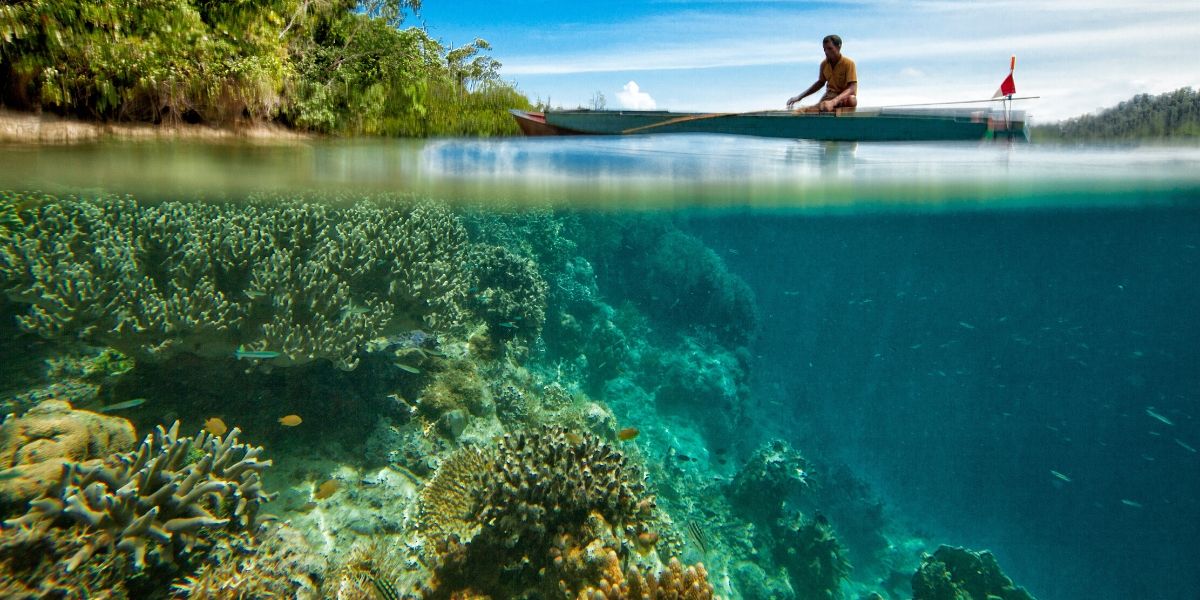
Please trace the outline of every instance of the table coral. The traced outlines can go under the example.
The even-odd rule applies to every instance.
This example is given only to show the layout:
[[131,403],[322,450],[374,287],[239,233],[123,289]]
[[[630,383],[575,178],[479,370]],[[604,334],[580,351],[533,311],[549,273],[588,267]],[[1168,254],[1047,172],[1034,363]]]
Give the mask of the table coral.
[[421,324],[440,329],[454,328],[466,320],[468,234],[457,216],[441,205],[380,199],[335,206],[289,199],[262,199],[239,203],[141,203],[129,197],[103,196],[92,198],[37,198],[19,204],[20,225],[0,239],[0,286],[11,300],[26,306],[18,319],[23,328],[47,338],[73,337],[112,347],[139,358],[163,359],[182,351],[207,356],[230,356],[237,347],[278,352],[273,362],[284,365],[326,358],[346,368],[353,368],[360,345],[390,328]]

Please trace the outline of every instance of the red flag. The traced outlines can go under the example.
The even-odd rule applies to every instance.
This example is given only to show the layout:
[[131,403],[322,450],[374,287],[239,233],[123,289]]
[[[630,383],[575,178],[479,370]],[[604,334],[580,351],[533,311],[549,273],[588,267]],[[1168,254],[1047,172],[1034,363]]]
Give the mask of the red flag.
[[993,98],[998,98],[1004,96],[1010,96],[1015,94],[1016,92],[1015,84],[1013,76],[1013,72],[1015,69],[1015,55],[1010,58],[1010,73],[1002,83],[1000,87],[994,95]]
[[1000,87],[994,95],[993,98],[998,98],[1004,96],[1014,95],[1016,91],[1014,79],[1011,72],[1002,83]]

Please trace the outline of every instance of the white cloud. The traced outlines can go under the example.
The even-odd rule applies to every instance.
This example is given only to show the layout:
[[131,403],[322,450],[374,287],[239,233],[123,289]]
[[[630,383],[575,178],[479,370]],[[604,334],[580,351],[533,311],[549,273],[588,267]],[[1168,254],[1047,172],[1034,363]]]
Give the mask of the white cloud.
[[636,110],[650,110],[655,109],[657,105],[654,99],[647,93],[641,91],[637,83],[631,80],[623,87],[622,91],[617,93],[618,100],[620,101],[622,108]]

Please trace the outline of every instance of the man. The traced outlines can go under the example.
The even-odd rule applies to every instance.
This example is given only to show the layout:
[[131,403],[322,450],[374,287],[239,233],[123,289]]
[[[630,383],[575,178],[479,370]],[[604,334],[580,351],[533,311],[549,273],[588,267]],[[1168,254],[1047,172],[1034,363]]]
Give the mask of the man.
[[837,35],[827,35],[822,42],[826,59],[820,65],[818,80],[800,95],[790,98],[787,102],[787,107],[790,111],[795,104],[825,86],[827,90],[819,104],[804,110],[809,111],[831,112],[838,108],[853,108],[857,106],[857,78],[855,62],[841,54],[842,39]]

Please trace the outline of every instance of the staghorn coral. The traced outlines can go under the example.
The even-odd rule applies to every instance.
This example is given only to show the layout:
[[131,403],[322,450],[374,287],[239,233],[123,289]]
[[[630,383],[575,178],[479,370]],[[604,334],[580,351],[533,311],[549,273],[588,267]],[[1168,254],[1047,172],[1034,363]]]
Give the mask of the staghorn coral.
[[103,458],[113,453],[127,451],[133,447],[136,439],[132,425],[124,419],[73,409],[69,403],[59,400],[45,400],[18,418],[9,420],[0,426],[0,464],[17,476],[0,481],[0,511],[8,507],[21,506],[51,490],[60,480],[65,464]]
[[75,570],[97,555],[126,554],[137,571],[146,567],[148,555],[157,563],[173,561],[196,545],[200,534],[207,529],[237,532],[254,532],[258,507],[272,497],[261,489],[260,473],[272,463],[258,460],[262,448],[237,443],[238,428],[234,428],[223,439],[201,431],[195,438],[178,436],[178,420],[168,431],[159,426],[156,433],[148,435],[136,451],[114,455],[101,464],[69,463],[63,467],[63,476],[57,488],[31,504],[25,516],[4,522],[5,527],[18,529],[25,540],[35,540],[63,523],[72,523],[87,534],[75,543],[74,553],[63,567],[67,573]]
[[460,326],[470,313],[464,307],[469,282],[464,266],[469,244],[465,228],[449,209],[429,202],[411,204],[384,198],[332,207],[322,203],[266,198],[239,204],[181,203],[143,204],[130,197],[102,196],[90,199],[37,197],[16,204],[19,224],[0,238],[0,285],[11,300],[27,307],[18,320],[23,328],[46,338],[76,337],[115,348],[132,356],[163,359],[183,350],[205,356],[227,356],[240,346],[282,353],[274,362],[282,365],[327,359],[352,369],[361,343],[393,328],[408,328],[421,322],[442,329]]
[[584,547],[598,542],[627,556],[635,545],[634,541],[653,521],[654,499],[646,493],[640,469],[628,461],[620,452],[597,437],[560,428],[545,427],[533,432],[507,435],[494,447],[466,448],[446,460],[421,493],[415,508],[415,523],[420,523],[426,562],[434,572],[426,596],[439,599],[468,590],[497,597],[515,597],[528,593],[558,595],[562,584],[577,590],[588,581],[561,582],[541,575],[545,568],[555,568],[554,549],[565,538],[573,541],[568,545]]

